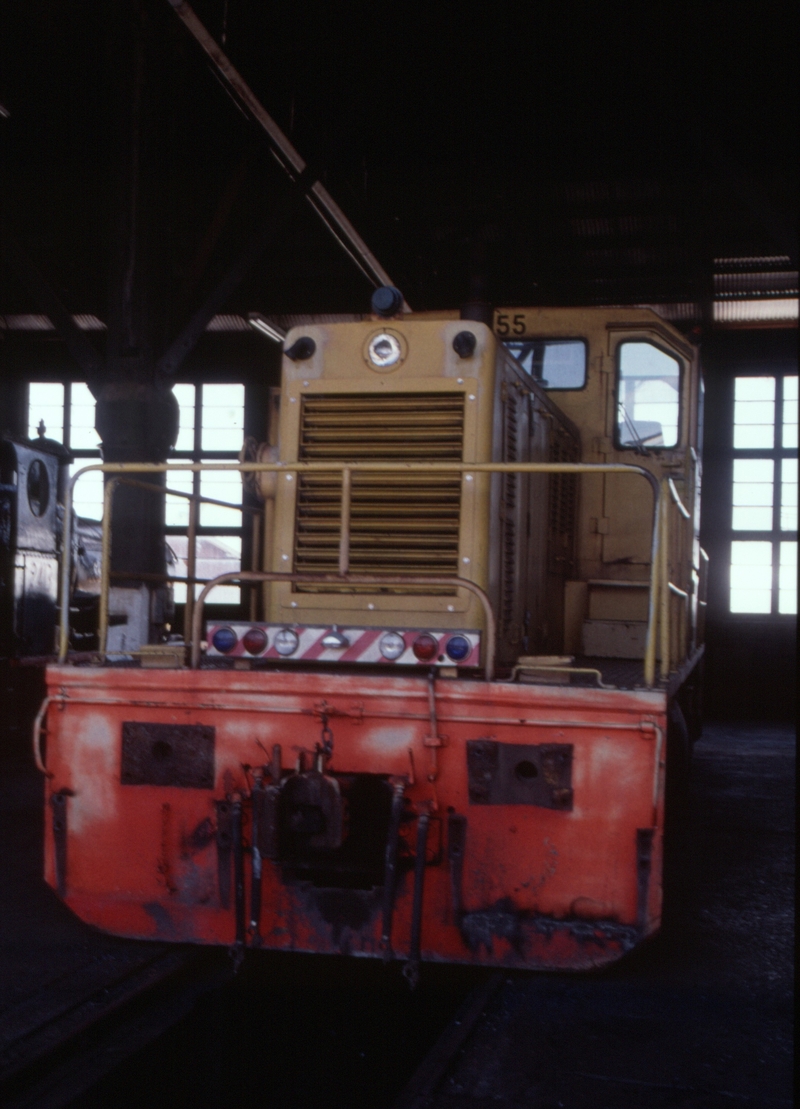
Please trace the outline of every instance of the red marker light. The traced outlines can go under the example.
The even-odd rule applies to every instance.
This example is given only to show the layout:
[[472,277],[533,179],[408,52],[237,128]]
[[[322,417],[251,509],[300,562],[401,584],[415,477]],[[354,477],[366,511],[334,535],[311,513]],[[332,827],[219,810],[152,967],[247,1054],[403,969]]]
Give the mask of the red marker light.
[[431,635],[427,633],[423,633],[416,637],[412,646],[413,653],[418,660],[424,662],[430,661],[435,658],[438,653],[438,641]]
[[245,634],[242,641],[245,649],[249,654],[254,655],[260,654],[267,647],[267,634],[260,628],[255,627],[249,629]]

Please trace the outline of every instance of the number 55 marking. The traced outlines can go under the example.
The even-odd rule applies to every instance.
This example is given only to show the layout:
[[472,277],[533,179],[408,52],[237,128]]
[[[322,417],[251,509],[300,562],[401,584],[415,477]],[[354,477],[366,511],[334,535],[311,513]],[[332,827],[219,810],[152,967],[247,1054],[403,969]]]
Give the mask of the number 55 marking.
[[508,313],[497,313],[495,329],[499,336],[504,337],[510,334],[520,336],[526,334],[525,313],[515,313],[510,321]]

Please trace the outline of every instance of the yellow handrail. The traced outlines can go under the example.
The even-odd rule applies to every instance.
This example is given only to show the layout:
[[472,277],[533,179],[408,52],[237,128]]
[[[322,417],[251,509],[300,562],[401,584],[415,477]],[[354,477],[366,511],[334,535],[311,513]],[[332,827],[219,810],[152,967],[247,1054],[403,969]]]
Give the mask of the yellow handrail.
[[668,483],[669,491],[672,499],[682,517],[687,520],[691,519],[691,514],[684,505],[676,488],[672,477],[668,477]]
[[660,671],[662,678],[668,677],[670,668],[669,590],[668,586],[669,576],[668,543],[668,504],[666,496],[662,496],[660,508],[661,522],[660,548],[659,552],[660,574],[659,590],[660,608],[659,624],[660,628]]
[[[59,663],[67,659],[69,640],[69,590],[71,543],[71,509],[75,484],[84,473],[97,471],[107,474],[190,472],[213,471],[308,473],[342,473],[342,500],[340,526],[340,578],[347,573],[349,562],[349,542],[343,540],[349,533],[352,473],[562,473],[566,474],[599,473],[629,473],[644,477],[650,484],[654,497],[649,601],[644,666],[645,685],[652,686],[655,679],[655,639],[658,622],[656,604],[660,592],[662,597],[662,616],[665,620],[663,598],[668,596],[666,585],[660,588],[664,575],[666,524],[662,492],[657,478],[645,467],[624,463],[551,463],[361,462],[326,462],[228,463],[105,463],[88,465],[75,473],[68,485],[65,501],[65,539],[62,557],[61,580],[61,616],[59,632]],[[104,654],[108,627],[108,590],[110,577],[111,507],[117,480],[107,482],[104,496],[103,547],[101,560],[100,653]],[[664,651],[662,637],[662,675],[665,671],[663,658],[668,659],[668,650]],[[386,583],[390,579],[375,575],[374,584]],[[167,493],[163,487],[149,486],[154,493]],[[471,584],[458,577],[459,585],[469,589]],[[190,499],[196,495],[174,491]]]

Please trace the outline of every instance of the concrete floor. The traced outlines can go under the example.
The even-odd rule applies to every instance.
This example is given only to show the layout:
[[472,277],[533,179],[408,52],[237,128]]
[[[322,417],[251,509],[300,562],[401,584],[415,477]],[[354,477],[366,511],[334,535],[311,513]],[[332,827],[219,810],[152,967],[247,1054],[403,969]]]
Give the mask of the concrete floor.
[[99,933],[75,917],[42,880],[43,777],[34,767],[30,739],[31,723],[43,693],[40,676],[31,672],[9,683],[7,675],[0,675],[0,1081],[39,1048],[37,1042],[59,1034],[56,1023],[83,999],[150,962],[166,945],[128,941]]
[[740,1105],[768,1109],[793,1106],[792,1069],[794,909],[794,732],[787,726],[708,725],[695,748],[691,793],[686,816],[674,835],[663,932],[641,950],[606,972],[578,977],[558,976],[511,977],[473,1033],[427,1109],[662,1109],[720,1109]]

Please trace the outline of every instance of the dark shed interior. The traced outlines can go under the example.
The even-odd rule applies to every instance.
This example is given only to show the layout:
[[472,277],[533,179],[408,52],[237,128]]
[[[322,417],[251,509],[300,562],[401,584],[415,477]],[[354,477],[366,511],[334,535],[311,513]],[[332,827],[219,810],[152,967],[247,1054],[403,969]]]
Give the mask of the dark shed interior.
[[[244,0],[198,0],[194,12],[307,163],[304,177],[280,166],[255,115],[234,101],[213,65],[166,0],[70,6],[39,0],[3,14],[0,132],[3,204],[0,279],[0,432],[25,436],[30,382],[87,382],[98,403],[107,459],[158,454],[169,420],[162,396],[171,383],[234,382],[245,385],[245,433],[264,437],[265,390],[277,379],[278,347],[248,327],[247,314],[255,310],[285,329],[299,314],[366,312],[372,283],[303,198],[313,180],[322,181],[414,309],[452,308],[474,299],[497,305],[650,304],[700,344],[707,378],[703,542],[711,557],[707,708],[712,715],[785,716],[794,710],[795,620],[786,614],[742,615],[729,612],[732,381],[735,376],[794,373],[797,318],[796,161],[791,54],[797,12],[788,4],[609,10],[565,5],[462,5],[457,16],[445,5],[419,5],[388,16],[358,3],[344,20],[338,8]],[[146,396],[148,442],[126,425],[110,396]]]

